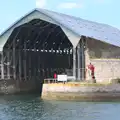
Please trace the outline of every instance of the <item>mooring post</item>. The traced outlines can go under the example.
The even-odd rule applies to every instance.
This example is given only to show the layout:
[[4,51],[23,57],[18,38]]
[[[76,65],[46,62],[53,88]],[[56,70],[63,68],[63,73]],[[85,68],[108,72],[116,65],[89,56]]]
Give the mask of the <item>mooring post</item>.
[[[77,50],[77,63],[78,67],[77,65],[78,71],[77,69],[78,74],[78,78],[76,79],[80,80],[80,72],[81,74],[80,70],[81,72],[80,68],[81,70],[80,63],[81,59],[80,58],[80,43],[78,43]],[[81,42],[81,41],[80,40],[80,42]]]
[[76,48],[73,47],[73,75],[75,78],[76,81]]
[[4,79],[4,55],[2,50],[1,55],[1,79]]
[[8,48],[7,55],[7,78],[10,79],[10,50]]

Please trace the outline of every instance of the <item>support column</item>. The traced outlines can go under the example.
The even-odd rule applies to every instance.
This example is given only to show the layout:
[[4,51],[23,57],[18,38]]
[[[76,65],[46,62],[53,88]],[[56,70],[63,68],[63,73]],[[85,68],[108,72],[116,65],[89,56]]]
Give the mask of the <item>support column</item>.
[[68,51],[68,60],[69,64],[68,62],[69,68],[70,70],[71,68],[71,59],[70,48]]
[[15,49],[16,51],[15,46],[15,39],[13,42],[13,77],[15,81],[16,79],[16,58],[15,57],[17,56],[15,55],[16,53]]
[[84,39],[82,37],[81,42],[81,48],[82,60],[82,80],[86,79],[85,78],[85,55],[84,51],[85,53],[84,48]]
[[7,53],[7,78],[10,79],[10,50],[8,50]]
[[24,44],[24,74],[25,82],[27,78],[26,65],[26,41]]
[[41,67],[40,69],[40,52],[39,50],[37,56],[38,54],[38,76],[40,79],[41,75],[40,76],[41,72],[40,74],[41,69],[40,71]]
[[[21,32],[21,28],[19,28],[18,31],[13,40],[13,52],[12,50],[13,54],[13,57],[12,55],[13,59],[13,79],[16,80],[16,57],[15,59],[16,55],[16,43],[17,35],[18,37],[20,30]],[[8,47],[11,48],[11,47],[12,46]]]
[[4,77],[4,55],[2,50],[1,55],[1,79],[4,79],[5,75]]
[[36,73],[37,70],[36,65],[36,48],[34,46],[34,54],[33,52],[34,60],[33,62],[35,63],[33,63],[34,65],[33,69],[34,73],[34,80],[36,80],[37,73],[36,75],[37,71]]
[[81,59],[80,58],[80,44],[78,44],[77,49],[77,59],[78,57],[77,63],[78,67],[77,65],[78,71],[77,69],[78,74],[78,78],[76,79],[80,80],[80,72],[81,74],[80,70],[81,72],[80,68],[81,70],[80,63]]
[[73,75],[75,78],[76,81],[76,48],[73,47]]
[[31,63],[32,59],[32,54],[31,56],[32,52],[30,50],[29,53],[29,64],[28,62],[29,66],[29,80],[31,80],[31,76],[32,72],[31,74],[32,69],[32,65],[31,67],[32,61]]
[[18,59],[19,57],[19,79],[21,82],[22,78],[21,80],[22,71],[22,67],[21,69],[22,65],[21,62],[22,64],[21,57],[21,50],[20,48],[18,52],[20,53],[18,53],[19,55]]

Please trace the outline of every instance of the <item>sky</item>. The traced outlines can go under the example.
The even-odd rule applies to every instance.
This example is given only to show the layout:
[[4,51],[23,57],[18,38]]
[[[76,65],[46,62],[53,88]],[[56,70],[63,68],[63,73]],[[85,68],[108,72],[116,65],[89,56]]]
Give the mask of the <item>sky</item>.
[[46,9],[63,13],[89,20],[98,22],[108,24],[112,26],[116,27],[120,29],[120,17],[119,13],[120,9],[120,0],[0,0],[0,33],[7,29],[7,28],[17,20],[29,12],[36,8],[42,8]]

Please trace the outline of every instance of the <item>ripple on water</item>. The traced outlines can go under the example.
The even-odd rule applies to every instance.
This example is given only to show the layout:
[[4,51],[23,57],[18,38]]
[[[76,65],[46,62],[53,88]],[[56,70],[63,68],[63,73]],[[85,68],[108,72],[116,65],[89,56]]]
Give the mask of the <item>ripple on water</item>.
[[119,112],[120,110],[120,103],[108,102],[98,102],[81,102],[57,101],[45,101],[38,99],[40,98],[35,96],[29,95],[25,95],[21,96],[8,96],[0,97],[0,120],[119,120],[120,116]]

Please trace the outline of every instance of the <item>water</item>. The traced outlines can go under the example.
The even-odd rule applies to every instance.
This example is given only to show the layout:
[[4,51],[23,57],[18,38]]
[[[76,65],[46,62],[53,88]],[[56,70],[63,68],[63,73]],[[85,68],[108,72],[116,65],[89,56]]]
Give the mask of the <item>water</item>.
[[94,102],[82,102],[56,101],[47,101],[39,100],[41,99],[37,96],[29,95],[21,95],[19,96],[1,96],[0,99],[0,120],[120,120],[120,103],[108,102],[100,102],[102,103]]

